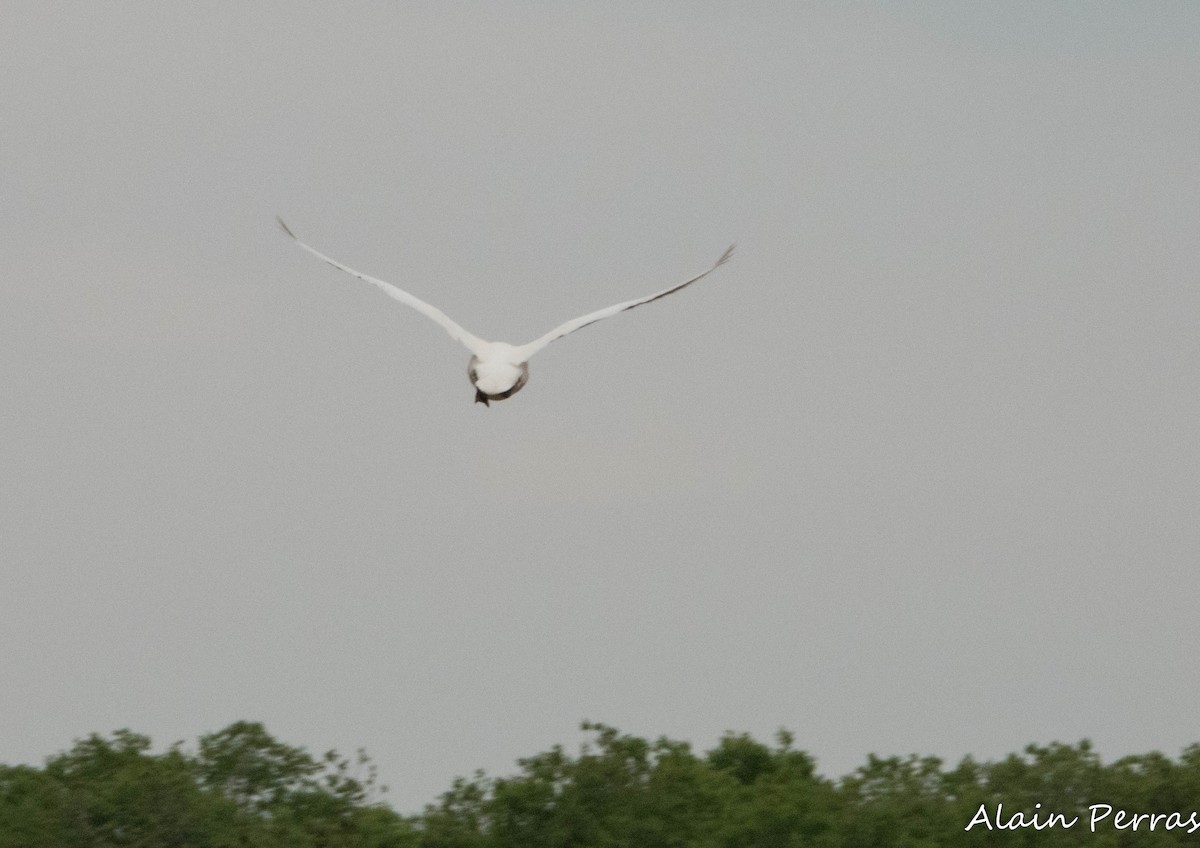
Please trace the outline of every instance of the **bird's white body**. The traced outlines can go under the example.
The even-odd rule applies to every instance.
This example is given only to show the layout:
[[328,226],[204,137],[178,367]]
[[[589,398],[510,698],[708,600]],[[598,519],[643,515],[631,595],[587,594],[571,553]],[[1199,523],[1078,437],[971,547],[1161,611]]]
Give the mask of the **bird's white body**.
[[478,393],[477,401],[487,403],[491,400],[505,399],[518,391],[528,380],[528,363],[520,360],[520,349],[503,342],[487,343],[481,352],[472,356],[468,366],[468,376]]
[[326,256],[299,240],[281,219],[277,219],[282,229],[300,247],[331,265],[379,288],[390,296],[432,319],[444,328],[450,336],[468,348],[472,354],[467,373],[476,390],[476,401],[489,405],[491,400],[502,400],[519,391],[529,379],[528,360],[549,343],[585,326],[631,308],[651,302],[681,289],[702,278],[729,259],[733,251],[732,245],[707,271],[680,284],[648,296],[620,303],[566,322],[534,341],[523,345],[513,345],[503,342],[488,342],[468,332],[438,309],[393,285],[356,271]]

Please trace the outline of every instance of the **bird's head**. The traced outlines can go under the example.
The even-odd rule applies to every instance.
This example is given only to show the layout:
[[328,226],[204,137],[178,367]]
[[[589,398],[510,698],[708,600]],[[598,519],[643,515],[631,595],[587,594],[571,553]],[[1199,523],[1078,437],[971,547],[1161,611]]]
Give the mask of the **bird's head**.
[[468,369],[469,377],[476,390],[475,402],[490,405],[490,401],[506,399],[521,389],[528,380],[528,367],[526,363],[516,365],[505,362],[500,363],[481,361],[477,358],[473,358]]

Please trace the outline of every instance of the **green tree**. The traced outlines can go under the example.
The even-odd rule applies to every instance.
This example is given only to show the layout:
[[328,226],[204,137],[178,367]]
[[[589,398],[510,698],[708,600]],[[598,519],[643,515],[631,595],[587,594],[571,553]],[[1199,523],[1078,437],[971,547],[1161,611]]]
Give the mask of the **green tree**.
[[817,774],[815,761],[806,753],[792,748],[793,736],[782,730],[777,737],[777,746],[773,749],[745,734],[724,736],[717,747],[708,753],[707,763],[719,773],[731,777],[734,784],[722,825],[718,832],[719,845],[729,848],[792,848],[797,845],[818,848],[839,845],[838,799],[834,785]]
[[903,848],[931,848],[939,845],[960,844],[964,835],[962,828],[970,818],[959,821],[955,806],[947,795],[947,779],[941,770],[942,763],[938,758],[913,756],[882,758],[870,755],[867,764],[842,780],[846,834],[845,845],[849,848],[867,848],[871,846]]
[[26,766],[0,766],[0,848],[54,848],[70,844],[71,839],[67,823],[68,797],[62,786],[43,771]]
[[[815,761],[782,732],[771,746],[744,734],[726,734],[713,749],[698,757],[687,743],[661,738],[651,742],[601,724],[584,724],[591,737],[574,756],[559,746],[519,761],[516,774],[498,779],[480,773],[457,781],[423,815],[408,819],[378,801],[375,769],[364,753],[346,759],[332,751],[320,757],[274,739],[259,723],[240,722],[201,738],[194,754],[177,744],[156,755],[146,737],[122,729],[110,737],[90,736],[38,767],[0,765],[0,848],[518,848],[937,848],[941,846],[1159,848],[1200,844],[1200,835],[1181,830],[1119,830],[1106,824],[1093,834],[1086,825],[1087,804],[1102,803],[1133,813],[1181,813],[1183,820],[1200,805],[1200,744],[1187,748],[1177,760],[1153,751],[1104,764],[1088,743],[1036,745],[991,763],[967,757],[951,769],[934,757],[869,757],[865,765],[837,782],[818,775]],[[992,820],[1036,816],[1044,822],[1053,813],[1081,816],[1075,828],[963,829],[982,806]]]
[[[364,755],[354,764],[331,752],[319,763],[302,750],[276,742],[258,725],[240,723],[202,740],[200,756],[188,754],[178,744],[161,754],[150,753],[150,739],[123,729],[109,738],[93,735],[75,744],[71,751],[49,758],[44,768],[0,767],[0,848],[235,848],[290,848],[356,846],[368,848],[409,848],[417,843],[414,825],[385,806],[369,802],[375,774]],[[366,780],[351,775],[355,768],[366,768]]]

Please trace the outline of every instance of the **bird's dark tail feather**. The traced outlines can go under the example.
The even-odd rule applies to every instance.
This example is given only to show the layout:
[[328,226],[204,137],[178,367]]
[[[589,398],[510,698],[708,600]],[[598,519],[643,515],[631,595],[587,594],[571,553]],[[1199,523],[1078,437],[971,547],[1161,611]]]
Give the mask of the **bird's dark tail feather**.
[[488,397],[482,391],[477,388],[475,399],[475,403],[482,403],[486,406],[490,406],[490,402]]

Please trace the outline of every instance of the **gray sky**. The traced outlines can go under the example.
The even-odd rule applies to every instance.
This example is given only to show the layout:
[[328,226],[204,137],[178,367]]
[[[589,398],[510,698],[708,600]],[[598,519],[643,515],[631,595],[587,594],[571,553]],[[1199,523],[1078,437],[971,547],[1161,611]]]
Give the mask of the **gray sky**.
[[[867,753],[1001,756],[1033,741],[1093,739],[1105,757],[1194,743],[1200,584],[1200,5],[1189,3],[940,4],[504,3],[13,3],[0,30],[0,480],[0,762],[37,762],[90,732],[129,726],[164,744],[252,718],[295,745],[370,751],[398,807],[411,812],[475,768],[506,774],[517,757],[576,740],[583,718],[709,746],[728,728],[765,737],[786,726],[831,776],[863,764]],[[428,320],[294,248],[274,227],[277,212],[317,249],[425,297],[480,336],[524,343],[567,318],[685,280],[738,241],[736,260],[688,291],[560,340],[533,360],[529,386],[491,409],[473,404],[464,351]]]

